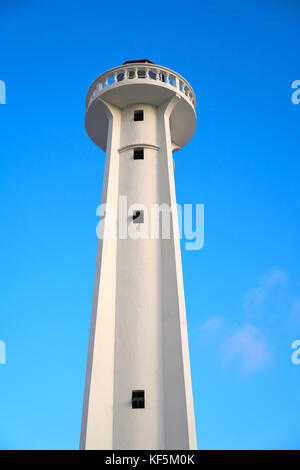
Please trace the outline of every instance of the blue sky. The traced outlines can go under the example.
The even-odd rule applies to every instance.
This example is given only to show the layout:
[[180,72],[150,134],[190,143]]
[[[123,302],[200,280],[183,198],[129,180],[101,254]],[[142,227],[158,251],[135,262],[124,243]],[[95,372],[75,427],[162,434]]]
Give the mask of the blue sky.
[[0,8],[1,78],[7,85],[7,105],[0,105],[0,201],[1,207],[0,338],[7,346],[7,364],[0,366],[0,449],[78,449],[96,251],[96,207],[100,203],[105,154],[89,140],[84,130],[85,94],[90,84],[99,74],[130,59],[146,58],[177,71],[190,81],[196,93],[198,125],[193,140],[176,155],[176,187],[178,203],[205,203],[205,244],[203,250],[182,252],[198,442],[199,449],[300,449],[300,410],[299,403],[300,367],[291,363],[291,342],[300,338],[299,188],[300,152],[299,139],[300,105],[291,103],[292,81],[300,79],[299,42],[300,6],[298,0],[235,0],[185,3],[176,1],[126,2],[2,0]]

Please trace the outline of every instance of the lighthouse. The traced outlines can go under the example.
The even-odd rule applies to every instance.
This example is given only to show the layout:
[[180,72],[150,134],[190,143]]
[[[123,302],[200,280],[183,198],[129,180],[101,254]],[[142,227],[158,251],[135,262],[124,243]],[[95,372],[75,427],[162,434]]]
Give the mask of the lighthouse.
[[[192,88],[182,76],[166,67],[157,65],[147,60],[129,61],[100,75],[89,88],[86,99],[86,131],[92,141],[106,153],[102,199],[101,228],[98,245],[81,430],[80,448],[116,450],[163,449],[171,450],[197,449],[186,318],[174,176],[173,154],[189,142],[196,128],[196,99]],[[164,237],[161,228],[153,234],[149,228],[153,226],[153,207],[169,208],[169,233]],[[130,212],[119,210],[125,199]],[[109,210],[115,214],[112,218]]]

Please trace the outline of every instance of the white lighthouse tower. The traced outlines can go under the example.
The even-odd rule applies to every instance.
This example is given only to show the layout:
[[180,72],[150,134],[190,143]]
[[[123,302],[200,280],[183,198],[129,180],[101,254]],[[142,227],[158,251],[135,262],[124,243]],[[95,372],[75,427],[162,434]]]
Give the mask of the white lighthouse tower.
[[[127,62],[100,75],[90,87],[86,101],[86,130],[92,141],[106,153],[106,157],[102,203],[119,210],[119,196],[127,196],[128,207],[133,204],[136,210],[129,214],[118,215],[113,223],[105,214],[103,221],[103,237],[99,240],[97,258],[83,410],[80,449],[196,449],[196,440],[186,318],[174,180],[174,167],[172,154],[189,142],[196,128],[195,96],[191,87],[183,77],[168,68],[156,65],[147,60]],[[140,224],[150,226],[149,219],[153,205],[165,205],[171,208],[170,237],[140,237],[120,236],[120,225]]]

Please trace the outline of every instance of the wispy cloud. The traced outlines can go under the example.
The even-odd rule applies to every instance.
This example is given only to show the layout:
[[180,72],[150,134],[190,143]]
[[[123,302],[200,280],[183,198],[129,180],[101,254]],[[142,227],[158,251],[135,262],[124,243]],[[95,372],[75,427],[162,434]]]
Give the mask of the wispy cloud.
[[244,300],[244,309],[248,311],[250,310],[250,311],[257,308],[257,307],[263,303],[266,297],[266,291],[264,288],[260,287],[250,289],[245,295]]
[[275,286],[280,285],[286,285],[288,277],[286,271],[279,269],[274,269],[262,277],[262,284],[264,285],[267,290],[269,290]]
[[224,317],[216,316],[207,320],[200,328],[201,342],[216,345],[220,355],[223,365],[236,367],[238,371],[243,374],[248,374],[262,370],[271,360],[271,351],[266,339],[261,329],[252,324],[238,325],[228,321]]
[[300,324],[300,299],[296,299],[292,301],[292,305],[291,306],[289,316],[291,320],[299,324]]
[[266,300],[270,295],[274,289],[287,284],[287,273],[283,270],[277,269],[273,269],[273,270],[264,275],[260,281],[258,286],[250,289],[245,295],[243,304],[244,310],[248,313],[252,313],[256,311]]
[[233,362],[237,364],[238,369],[241,373],[246,374],[260,370],[271,360],[271,352],[264,336],[260,329],[253,325],[247,325],[235,331],[232,335],[225,339],[222,345],[222,349],[224,353],[224,363],[227,364]]
[[[252,373],[261,370],[271,362],[272,356],[272,352],[262,328],[257,325],[258,321],[263,319],[261,315],[257,316],[257,312],[261,313],[267,301],[274,302],[282,291],[282,287],[286,286],[288,278],[286,271],[279,269],[273,269],[261,277],[257,285],[246,292],[241,307],[242,314],[239,324],[237,325],[229,321],[224,317],[220,316],[216,316],[209,319],[200,327],[201,340],[204,341],[214,342],[219,344],[218,350],[221,351],[224,365],[235,365],[238,371],[244,374]],[[300,323],[300,299],[293,302],[292,308],[290,313],[291,317],[298,318]]]
[[203,334],[208,334],[215,333],[221,330],[221,329],[224,325],[225,321],[223,317],[220,317],[216,316],[209,319],[203,324],[202,324],[200,328],[200,332]]

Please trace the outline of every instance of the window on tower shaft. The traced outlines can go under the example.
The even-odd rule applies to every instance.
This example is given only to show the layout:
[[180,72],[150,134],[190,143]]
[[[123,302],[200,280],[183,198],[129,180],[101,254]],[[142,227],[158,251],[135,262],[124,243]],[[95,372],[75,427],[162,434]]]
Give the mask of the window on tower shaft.
[[143,160],[144,158],[144,149],[142,148],[136,148],[135,150],[134,148],[133,159],[136,160],[140,160],[138,159]]
[[145,408],[145,394],[144,390],[133,390],[132,393],[132,408]]
[[144,119],[144,111],[142,110],[137,110],[135,111],[134,112],[134,121],[143,121]]
[[133,216],[132,217],[133,223],[144,223],[144,211],[142,210],[137,210],[133,212]]

